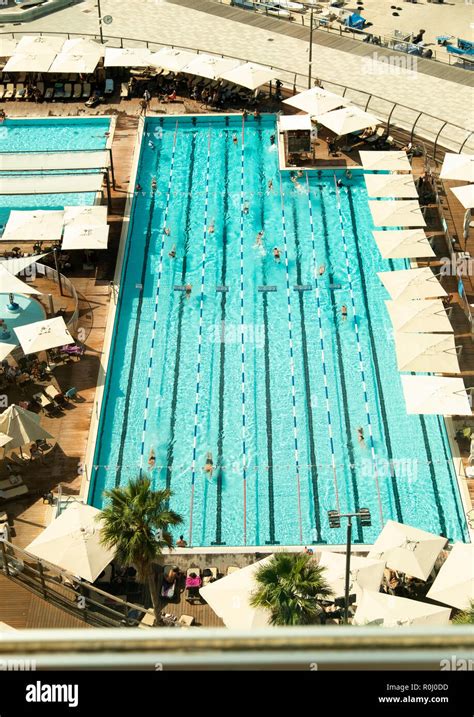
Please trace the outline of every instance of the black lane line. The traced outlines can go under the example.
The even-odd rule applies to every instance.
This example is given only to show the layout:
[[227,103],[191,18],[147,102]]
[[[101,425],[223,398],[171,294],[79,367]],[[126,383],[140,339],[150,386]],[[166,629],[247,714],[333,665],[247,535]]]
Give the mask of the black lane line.
[[[223,487],[223,450],[224,428],[224,400],[225,378],[225,326],[226,314],[227,292],[221,292],[220,321],[220,338],[219,371],[218,414],[217,459],[216,500],[216,527],[215,540],[210,544],[215,545],[224,545],[226,541],[222,541],[222,509]],[[220,284],[225,286],[227,275],[227,220],[229,201],[229,177],[228,173],[229,157],[229,132],[225,130],[224,181],[223,216],[222,244],[223,248]]]
[[[352,487],[354,498],[354,510],[358,511],[360,504],[357,477],[355,466],[356,463],[348,408],[349,404],[343,357],[341,338],[337,328],[338,314],[338,308],[336,304],[334,292],[329,289],[329,293],[332,312],[333,325],[335,328],[336,351],[340,381],[341,399],[343,409],[344,423],[346,431],[349,465]],[[326,208],[324,200],[323,186],[319,185],[320,189],[321,211],[325,252],[329,262],[331,254],[330,247]],[[363,533],[360,521],[356,521],[357,529],[357,538],[354,542],[363,542]],[[328,273],[328,284],[335,284],[335,278],[331,269]]]
[[[145,245],[143,257],[140,281],[141,286],[138,303],[137,318],[134,329],[130,366],[127,383],[125,407],[123,417],[120,444],[118,459],[118,468],[115,480],[115,487],[119,487],[121,480],[122,466],[130,408],[130,395],[134,372],[138,343],[138,339],[141,321],[145,280],[148,267],[148,257],[152,234],[152,227],[153,217],[156,200],[156,193],[152,192],[148,221]],[[155,165],[154,176],[158,175],[158,167],[161,154],[161,150],[157,157]]]
[[[177,401],[180,371],[181,346],[182,342],[182,324],[185,301],[185,292],[179,292],[178,320],[173,382],[169,436],[167,451],[166,472],[166,488],[170,490],[171,484],[172,473],[174,462],[174,448],[175,438]],[[189,237],[192,226],[191,207],[195,149],[197,132],[193,132],[189,161],[189,165],[187,183],[187,199],[185,213],[185,221],[183,257],[181,276],[181,284],[185,284],[187,268],[187,255],[189,247]]]
[[353,234],[362,289],[361,296],[365,309],[373,364],[375,373],[377,389],[385,437],[385,443],[389,460],[392,487],[397,515],[398,522],[403,522],[403,517],[400,496],[393,461],[393,453],[388,423],[388,419],[384,396],[383,392],[383,388],[375,341],[370,309],[369,308],[368,295],[363,263],[359,248],[360,244],[359,238],[353,198],[351,189],[349,187],[347,192],[349,204]]
[[[446,433],[446,429],[439,415],[437,418],[438,424],[445,458],[446,466],[450,480],[450,484],[455,506],[459,527],[462,535],[465,535],[466,521],[463,513],[462,518],[459,509],[459,500],[462,500],[456,480],[453,480],[452,457],[449,452],[446,443],[447,438]],[[445,536],[451,541],[453,540],[452,536]]]
[[[300,319],[302,346],[302,351],[305,395],[307,408],[306,412],[309,437],[310,459],[311,466],[310,469],[313,492],[313,498],[316,530],[317,536],[317,543],[327,542],[322,540],[318,476],[313,417],[311,406],[311,387],[305,315],[303,292],[297,292],[300,312]],[[292,208],[294,227],[294,237],[296,252],[296,262],[297,284],[302,285],[301,254],[301,249],[298,234],[299,230],[297,213],[294,199],[292,203]]]

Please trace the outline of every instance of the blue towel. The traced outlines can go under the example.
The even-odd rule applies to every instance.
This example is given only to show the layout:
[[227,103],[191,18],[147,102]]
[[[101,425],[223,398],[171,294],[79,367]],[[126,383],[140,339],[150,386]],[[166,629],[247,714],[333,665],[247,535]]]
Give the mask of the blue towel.
[[364,27],[366,20],[361,16],[355,13],[354,13],[346,19],[345,23],[348,27],[357,29],[361,29]]

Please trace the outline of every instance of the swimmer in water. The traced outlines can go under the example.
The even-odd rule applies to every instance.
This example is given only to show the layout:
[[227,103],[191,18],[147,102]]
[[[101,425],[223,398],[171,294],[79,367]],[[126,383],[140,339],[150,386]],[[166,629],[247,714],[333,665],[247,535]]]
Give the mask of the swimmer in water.
[[272,134],[270,137],[270,144],[273,145],[275,144],[275,138],[276,140],[275,134]]
[[358,426],[357,433],[358,440],[361,445],[365,445],[365,441],[363,428]]
[[278,247],[274,247],[273,252],[273,256],[276,263],[280,263],[281,254],[279,249]]
[[249,208],[248,204],[244,204],[243,209],[244,210],[242,210],[244,214],[248,214],[249,212]]
[[208,452],[206,456],[206,461],[205,465],[203,469],[208,475],[209,479],[212,479],[212,476],[214,469],[212,454],[211,452]]
[[326,266],[325,268],[325,266],[323,263],[322,265],[320,265],[318,272],[320,277],[321,276],[325,273]]
[[343,305],[341,309],[342,319],[345,320],[347,319],[347,306],[345,305]]
[[346,178],[350,180],[352,177],[352,173],[350,169],[347,169],[345,173]]
[[173,245],[173,246],[169,253],[168,254],[169,257],[173,259],[176,257],[176,245]]
[[135,189],[136,192],[141,192],[142,190],[142,185],[141,187],[140,183],[137,183]]
[[186,284],[185,289],[185,294],[187,299],[189,299],[191,294],[192,289],[192,285],[190,284]]
[[236,134],[234,132],[232,139],[234,145],[237,145],[238,141],[238,138]]
[[151,186],[152,192],[155,192],[157,188],[157,181],[155,177],[152,179]]
[[153,151],[155,148],[155,147],[154,143],[150,140],[148,143],[148,145]]
[[151,448],[148,460],[148,465],[152,468],[154,468],[156,463],[156,458],[153,447]]
[[273,181],[271,178],[268,182],[268,189],[269,191],[273,191]]
[[215,224],[213,219],[210,224],[208,230],[209,234],[213,234],[215,231]]
[[342,180],[343,179],[338,179],[336,183],[338,188],[340,188],[344,186]]
[[165,227],[163,230],[164,234],[168,236],[170,236],[171,232],[170,228],[169,227]]
[[261,248],[263,245],[263,241],[264,233],[262,229],[257,235],[256,237],[256,241],[255,246]]
[[301,178],[302,176],[303,178],[303,174],[304,174],[302,170],[298,170],[297,173],[297,177]]

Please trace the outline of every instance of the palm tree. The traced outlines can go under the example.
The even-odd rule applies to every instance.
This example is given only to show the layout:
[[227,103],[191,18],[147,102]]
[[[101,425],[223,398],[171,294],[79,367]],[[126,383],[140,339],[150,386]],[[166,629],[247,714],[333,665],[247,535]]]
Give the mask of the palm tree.
[[452,621],[455,624],[474,624],[474,600],[470,600],[469,608],[457,614]]
[[162,553],[163,548],[172,546],[172,537],[168,530],[168,526],[181,524],[182,517],[167,507],[171,494],[170,489],[152,491],[150,479],[146,477],[139,477],[124,487],[117,487],[103,494],[109,501],[101,513],[102,533],[101,542],[107,547],[115,550],[117,558],[123,565],[136,567],[139,581],[148,584],[157,625],[161,623],[160,607],[154,569],[154,563]]
[[260,567],[255,574],[255,579],[258,585],[256,592],[250,598],[251,607],[270,609],[270,625],[300,625],[315,624],[322,610],[317,601],[327,598],[332,595],[332,590],[323,576],[324,568],[317,565],[311,555],[303,553],[294,554],[282,553],[275,553],[270,561]]

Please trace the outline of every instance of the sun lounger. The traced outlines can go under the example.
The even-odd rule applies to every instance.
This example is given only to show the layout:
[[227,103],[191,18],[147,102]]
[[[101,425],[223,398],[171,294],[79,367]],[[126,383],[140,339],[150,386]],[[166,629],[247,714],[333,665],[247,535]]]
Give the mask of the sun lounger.
[[40,405],[42,409],[46,409],[46,407],[50,406],[52,402],[51,398],[48,398],[50,397],[44,395],[44,394],[40,392],[33,395],[33,399]]
[[122,82],[121,85],[120,97],[123,99],[129,99],[129,86],[127,82]]
[[234,572],[238,571],[240,568],[237,566],[228,566],[226,573],[228,575],[232,574]]
[[26,89],[24,84],[19,82],[16,86],[15,100],[16,99],[24,99],[26,93]]
[[[186,575],[186,583],[185,594],[187,602],[193,602],[202,600],[200,599],[199,589],[202,586],[201,573],[200,569],[196,568],[188,568]],[[195,579],[190,576],[194,573],[200,580]],[[189,581],[194,581],[197,583],[189,586]]]
[[6,91],[6,85],[2,85],[4,84],[0,85],[0,99],[3,99],[4,95]]
[[210,567],[212,568],[207,568],[203,570],[202,585],[204,586],[208,584],[217,580],[218,575],[218,571],[216,567]]
[[6,90],[3,99],[6,100],[11,99],[14,97],[15,93],[15,85],[12,83],[8,83],[6,87]]
[[84,83],[83,86],[82,94],[82,98],[89,98],[91,94],[91,84],[89,83]]
[[22,484],[22,476],[18,475],[12,475],[8,478],[0,481],[0,490],[8,490],[14,487]]
[[153,609],[149,609],[143,615],[143,616],[140,621],[139,626],[142,627],[153,627],[155,624],[155,614]]
[[72,84],[70,83],[66,83],[64,87],[64,99],[70,99],[72,95]]
[[54,89],[56,89],[52,86],[49,86],[46,90],[44,97],[45,100],[52,100],[54,93]]
[[64,99],[65,95],[64,91],[64,87],[63,83],[55,83],[54,88],[54,93],[53,95],[54,99]]
[[82,84],[80,83],[76,83],[74,84],[73,93],[73,99],[81,99],[82,93]]
[[7,500],[27,493],[30,491],[26,485],[22,484],[23,485],[16,486],[6,490],[0,490],[0,498]]
[[186,615],[182,614],[184,615],[181,615],[177,622],[182,627],[189,627],[193,625],[196,619],[192,616]]
[[105,95],[109,95],[113,94],[114,90],[114,80],[110,78],[106,79],[104,93]]

